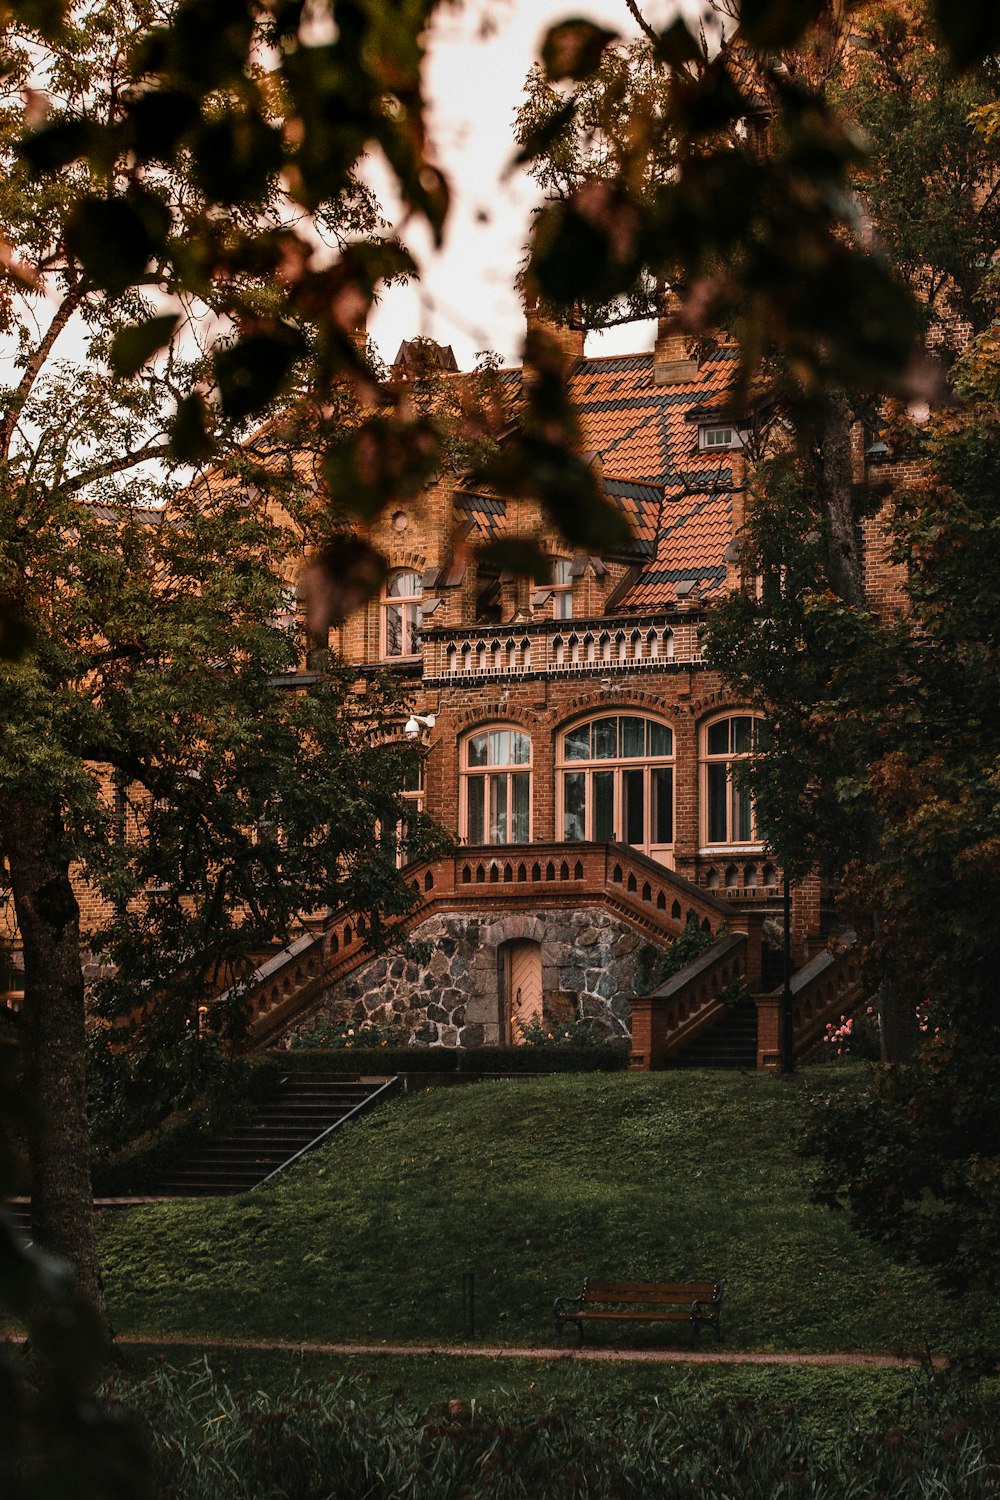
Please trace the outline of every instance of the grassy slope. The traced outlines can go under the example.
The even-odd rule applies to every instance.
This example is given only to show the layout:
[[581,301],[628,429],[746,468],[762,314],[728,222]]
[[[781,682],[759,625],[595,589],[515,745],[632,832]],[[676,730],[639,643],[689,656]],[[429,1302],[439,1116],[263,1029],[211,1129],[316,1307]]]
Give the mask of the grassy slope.
[[[455,1340],[462,1334],[461,1274],[475,1270],[479,1339],[540,1345],[552,1342],[550,1307],[554,1294],[573,1291],[584,1274],[656,1279],[725,1276],[724,1339],[729,1348],[809,1350],[946,1348],[952,1313],[918,1273],[896,1267],[854,1235],[845,1221],[807,1202],[808,1166],[794,1153],[817,1069],[807,1083],[751,1074],[592,1075],[521,1080],[410,1094],[353,1126],[277,1186],[235,1199],[170,1204],[108,1215],[102,1225],[102,1252],[112,1317],[118,1330],[318,1340]],[[595,1340],[636,1346],[690,1341],[690,1330],[622,1327],[596,1333]]]

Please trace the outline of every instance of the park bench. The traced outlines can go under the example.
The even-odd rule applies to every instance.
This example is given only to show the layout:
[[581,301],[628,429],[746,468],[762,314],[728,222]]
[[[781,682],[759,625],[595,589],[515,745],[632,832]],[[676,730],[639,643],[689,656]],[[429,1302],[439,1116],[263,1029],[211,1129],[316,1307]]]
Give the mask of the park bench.
[[584,1322],[603,1320],[671,1322],[693,1323],[696,1342],[702,1323],[714,1328],[717,1338],[721,1340],[720,1311],[723,1282],[678,1283],[655,1283],[599,1281],[587,1278],[578,1297],[561,1296],[555,1299],[553,1310],[557,1329],[561,1333],[563,1323],[576,1322],[582,1343]]

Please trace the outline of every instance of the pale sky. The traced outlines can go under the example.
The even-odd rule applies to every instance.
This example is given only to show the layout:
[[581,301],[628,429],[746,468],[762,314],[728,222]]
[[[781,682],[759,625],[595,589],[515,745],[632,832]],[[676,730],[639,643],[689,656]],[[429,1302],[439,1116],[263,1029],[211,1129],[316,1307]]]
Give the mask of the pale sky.
[[[495,349],[507,363],[519,363],[524,318],[513,288],[537,187],[522,173],[504,183],[501,179],[514,150],[512,124],[522,87],[545,30],[557,20],[584,16],[630,37],[638,31],[622,0],[467,0],[455,12],[444,12],[432,35],[425,87],[433,106],[432,131],[439,164],[452,185],[453,203],[443,250],[435,256],[427,240],[413,236],[409,241],[425,271],[419,285],[387,289],[370,322],[370,332],[384,360],[392,361],[402,339],[422,334],[452,345],[460,368],[471,368],[478,350]],[[587,337],[589,354],[637,351],[652,347],[654,325],[645,323]],[[694,0],[643,0],[643,14],[656,26],[668,25],[680,12],[696,16],[703,7]],[[479,35],[485,20],[493,30],[484,41]]]

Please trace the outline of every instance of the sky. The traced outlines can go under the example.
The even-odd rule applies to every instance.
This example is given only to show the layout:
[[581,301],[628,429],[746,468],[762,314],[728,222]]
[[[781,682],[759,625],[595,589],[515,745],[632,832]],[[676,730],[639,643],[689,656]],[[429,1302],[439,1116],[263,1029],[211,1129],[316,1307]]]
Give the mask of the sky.
[[[443,250],[435,255],[425,238],[406,236],[424,270],[419,284],[387,289],[368,326],[381,357],[391,362],[402,340],[420,334],[452,346],[460,368],[471,368],[478,351],[492,349],[508,363],[519,363],[524,317],[513,287],[538,189],[521,171],[503,182],[504,170],[514,153],[513,120],[525,79],[545,31],[554,21],[583,16],[631,38],[638,29],[621,0],[467,0],[459,8],[443,10],[431,36],[424,87],[431,104],[431,130],[438,162],[452,186],[453,202]],[[588,336],[587,354],[631,352],[652,348],[655,326],[645,323]],[[700,7],[691,0],[642,0],[643,13],[655,26],[667,25],[681,12],[697,14]],[[385,182],[375,173],[371,181],[382,196]],[[480,37],[485,22],[492,34]]]

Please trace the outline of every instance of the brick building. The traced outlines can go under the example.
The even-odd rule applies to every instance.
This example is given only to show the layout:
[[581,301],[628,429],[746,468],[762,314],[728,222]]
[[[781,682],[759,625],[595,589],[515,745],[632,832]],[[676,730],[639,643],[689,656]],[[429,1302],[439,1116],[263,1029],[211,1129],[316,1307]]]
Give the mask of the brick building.
[[[652,353],[587,359],[581,333],[558,329],[586,453],[607,495],[629,521],[630,540],[615,552],[584,556],[552,533],[535,502],[475,489],[454,472],[443,472],[412,502],[362,529],[390,567],[382,591],[330,633],[330,647],[356,668],[360,693],[369,674],[390,669],[410,682],[413,715],[403,731],[423,743],[422,775],[408,795],[455,838],[456,852],[407,872],[420,902],[405,926],[413,948],[374,956],[364,948],[364,913],[330,912],[259,969],[250,990],[251,1037],[258,1046],[272,1043],[317,1015],[390,1023],[417,1043],[455,1046],[519,1040],[521,1022],[588,1018],[614,1036],[632,1037],[638,1064],[648,1067],[725,1019],[720,995],[736,981],[757,998],[757,1065],[775,1064],[782,874],[762,846],[737,768],[755,746],[755,717],[702,657],[702,630],[709,606],[740,582],[738,537],[744,518],[747,432],[730,400],[739,354],[724,345],[699,362],[664,320]],[[846,994],[825,972],[818,882],[807,881],[793,893],[791,929],[795,962],[806,967],[801,1018],[807,1032]],[[479,543],[499,538],[533,539],[551,559],[545,582],[491,570],[476,557]],[[677,983],[656,990],[657,960],[691,921],[718,939],[704,960]],[[868,521],[869,586],[888,604],[895,586],[876,518]],[[428,350],[404,344],[391,375],[411,381]],[[463,382],[450,350],[438,351],[436,380]],[[500,372],[515,413],[522,373]],[[891,485],[893,465],[877,476]]]
[[[408,509],[384,515],[365,533],[390,564],[382,592],[332,633],[331,644],[364,675],[388,667],[411,680],[414,715],[407,729],[425,745],[422,782],[410,795],[457,840],[458,853],[414,875],[423,899],[410,935],[431,945],[428,963],[401,956],[346,960],[339,940],[302,979],[307,1012],[396,1023],[417,1041],[448,1045],[519,1040],[519,1021],[583,1016],[619,1035],[630,1034],[632,998],[650,988],[656,960],[690,918],[707,930],[753,931],[752,956],[733,970],[759,986],[775,983],[777,953],[760,940],[765,917],[781,919],[781,872],[762,848],[749,798],[734,772],[755,744],[755,718],[704,660],[701,634],[709,605],[740,582],[737,544],[745,498],[747,434],[729,400],[738,354],[724,345],[699,362],[664,320],[652,353],[587,359],[581,333],[559,329],[586,454],[608,495],[630,521],[630,543],[601,557],[576,553],[546,526],[535,502],[474,489],[453,473],[441,474]],[[476,544],[502,537],[533,538],[551,558],[551,577],[543,583],[478,566]],[[795,891],[792,926],[796,961],[803,962],[821,937],[818,883]],[[262,995],[260,1018],[272,1035],[295,1014],[280,994]],[[460,379],[451,352],[440,350],[441,379]],[[413,355],[405,344],[392,374],[405,381]],[[515,401],[521,372],[504,371]]]

